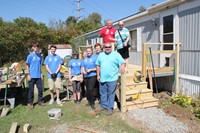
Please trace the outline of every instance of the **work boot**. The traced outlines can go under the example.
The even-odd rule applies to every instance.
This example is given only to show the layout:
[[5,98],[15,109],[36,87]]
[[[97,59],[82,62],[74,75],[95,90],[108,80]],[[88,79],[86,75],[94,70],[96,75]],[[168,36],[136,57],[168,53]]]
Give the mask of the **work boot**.
[[46,104],[42,101],[41,101],[37,103],[39,104],[37,105],[42,106],[46,106]]
[[110,116],[114,113],[113,112],[112,110],[108,110],[107,114],[105,115]]
[[33,103],[28,103],[27,106],[27,108],[32,109],[33,109]]

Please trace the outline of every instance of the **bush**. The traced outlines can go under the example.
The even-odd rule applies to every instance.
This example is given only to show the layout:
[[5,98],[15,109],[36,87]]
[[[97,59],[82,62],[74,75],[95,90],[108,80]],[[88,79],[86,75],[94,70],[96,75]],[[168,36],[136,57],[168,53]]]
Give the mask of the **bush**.
[[192,104],[191,104],[193,108],[193,111],[194,115],[200,119],[200,99],[192,101]]
[[189,106],[190,104],[191,106],[192,101],[191,97],[187,96],[188,95],[177,94],[176,96],[171,99],[171,102],[174,104],[178,104],[180,106],[185,108]]

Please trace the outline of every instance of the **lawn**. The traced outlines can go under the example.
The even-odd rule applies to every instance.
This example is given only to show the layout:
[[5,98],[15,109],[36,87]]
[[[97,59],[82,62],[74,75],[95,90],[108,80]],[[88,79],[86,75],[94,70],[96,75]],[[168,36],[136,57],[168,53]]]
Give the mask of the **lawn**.
[[[23,132],[23,125],[27,123],[28,123],[32,126],[30,132],[33,133],[43,133],[56,132],[56,130],[51,130],[54,126],[64,125],[68,128],[65,130],[64,128],[63,132],[81,132],[81,130],[76,129],[75,126],[87,128],[89,130],[100,132],[117,133],[121,132],[125,133],[139,133],[141,132],[135,129],[134,129],[130,126],[124,121],[123,121],[121,117],[121,114],[118,109],[112,116],[107,116],[104,114],[96,115],[92,115],[90,114],[91,110],[89,107],[85,106],[85,105],[87,101],[83,100],[79,105],[73,103],[75,102],[71,101],[65,101],[62,105],[64,106],[60,106],[55,103],[52,105],[48,105],[48,102],[50,97],[48,92],[46,79],[45,77],[45,81],[44,87],[46,88],[44,92],[44,97],[45,101],[47,104],[47,106],[42,107],[37,105],[38,104],[35,105],[33,110],[27,109],[26,104],[26,99],[19,99],[17,106],[13,109],[11,109],[8,115],[4,117],[0,118],[0,131],[1,133],[5,133],[9,132],[12,122],[17,122],[19,126],[18,131],[19,133]],[[60,108],[62,111],[62,115],[60,119],[61,120],[50,120],[48,117],[47,111],[53,108]],[[66,94],[66,92],[61,92],[61,97],[64,98]],[[46,77],[46,73],[44,67],[42,68],[44,74],[45,72],[45,76]],[[96,106],[98,109],[99,105],[97,101]],[[35,102],[37,99],[37,94],[35,97]],[[4,106],[2,105],[0,107],[1,108]]]

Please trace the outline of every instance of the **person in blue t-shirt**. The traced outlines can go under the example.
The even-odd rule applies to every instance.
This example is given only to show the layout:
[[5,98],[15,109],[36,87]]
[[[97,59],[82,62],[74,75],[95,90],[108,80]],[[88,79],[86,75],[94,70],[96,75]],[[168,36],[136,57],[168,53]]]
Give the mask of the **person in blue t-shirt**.
[[[99,43],[96,43],[94,47],[95,47],[95,54],[92,55],[95,57],[95,63],[98,57],[101,52],[101,47],[103,46]],[[94,93],[95,91],[95,99],[98,99],[100,103],[100,99],[99,86],[99,82],[100,81],[96,80],[95,88]]]
[[74,58],[70,60],[68,65],[69,69],[69,73],[68,71],[69,75],[68,74],[69,78],[69,79],[72,84],[73,88],[73,93],[74,103],[78,103],[78,105],[81,101],[80,96],[81,88],[81,84],[83,81],[83,64],[82,60],[78,59],[78,53],[75,51],[72,52],[72,58]]
[[27,107],[31,109],[33,109],[34,92],[34,85],[36,84],[38,91],[38,103],[39,105],[44,106],[45,105],[42,100],[43,96],[43,89],[42,84],[43,76],[41,72],[42,57],[41,56],[38,52],[39,52],[39,45],[37,44],[33,44],[32,47],[33,52],[28,55],[26,61],[26,68],[29,73],[27,76],[29,87],[28,98],[28,102]]
[[105,110],[109,111],[107,113],[107,115],[112,115],[113,111],[114,101],[117,83],[119,73],[119,69],[121,72],[124,71],[125,63],[125,61],[119,53],[111,50],[112,45],[109,43],[105,43],[104,46],[105,52],[101,53],[100,54],[96,62],[97,68],[97,79],[100,83],[100,104],[101,108],[100,111],[107,109]]
[[92,109],[95,110],[95,104],[94,89],[96,82],[97,79],[96,74],[96,63],[95,65],[96,60],[95,56],[92,55],[92,49],[93,48],[89,47],[86,49],[87,55],[84,59],[83,62],[84,70],[83,68],[84,72],[83,70],[84,76],[84,81],[86,88],[86,96],[88,101],[88,105],[91,106]]
[[51,46],[50,47],[50,54],[45,58],[44,63],[46,66],[48,80],[48,84],[50,92],[51,99],[49,103],[49,104],[53,104],[54,100],[54,86],[56,89],[56,93],[57,101],[56,99],[57,104],[61,104],[60,97],[59,99],[60,90],[62,86],[60,70],[61,68],[61,64],[63,64],[63,62],[60,56],[55,53],[57,48],[57,47],[53,45]]

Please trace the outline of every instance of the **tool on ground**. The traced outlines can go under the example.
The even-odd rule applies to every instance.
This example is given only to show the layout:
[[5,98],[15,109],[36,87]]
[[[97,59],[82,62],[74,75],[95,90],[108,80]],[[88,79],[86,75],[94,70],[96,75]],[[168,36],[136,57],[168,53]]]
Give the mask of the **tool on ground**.
[[153,85],[152,76],[152,72],[151,61],[149,53],[147,56],[147,68],[149,81],[151,91],[152,89],[153,91]]
[[142,92],[142,90],[140,89],[137,94],[132,95],[132,96],[125,100],[128,102],[129,101],[141,100],[141,97],[140,96]]

